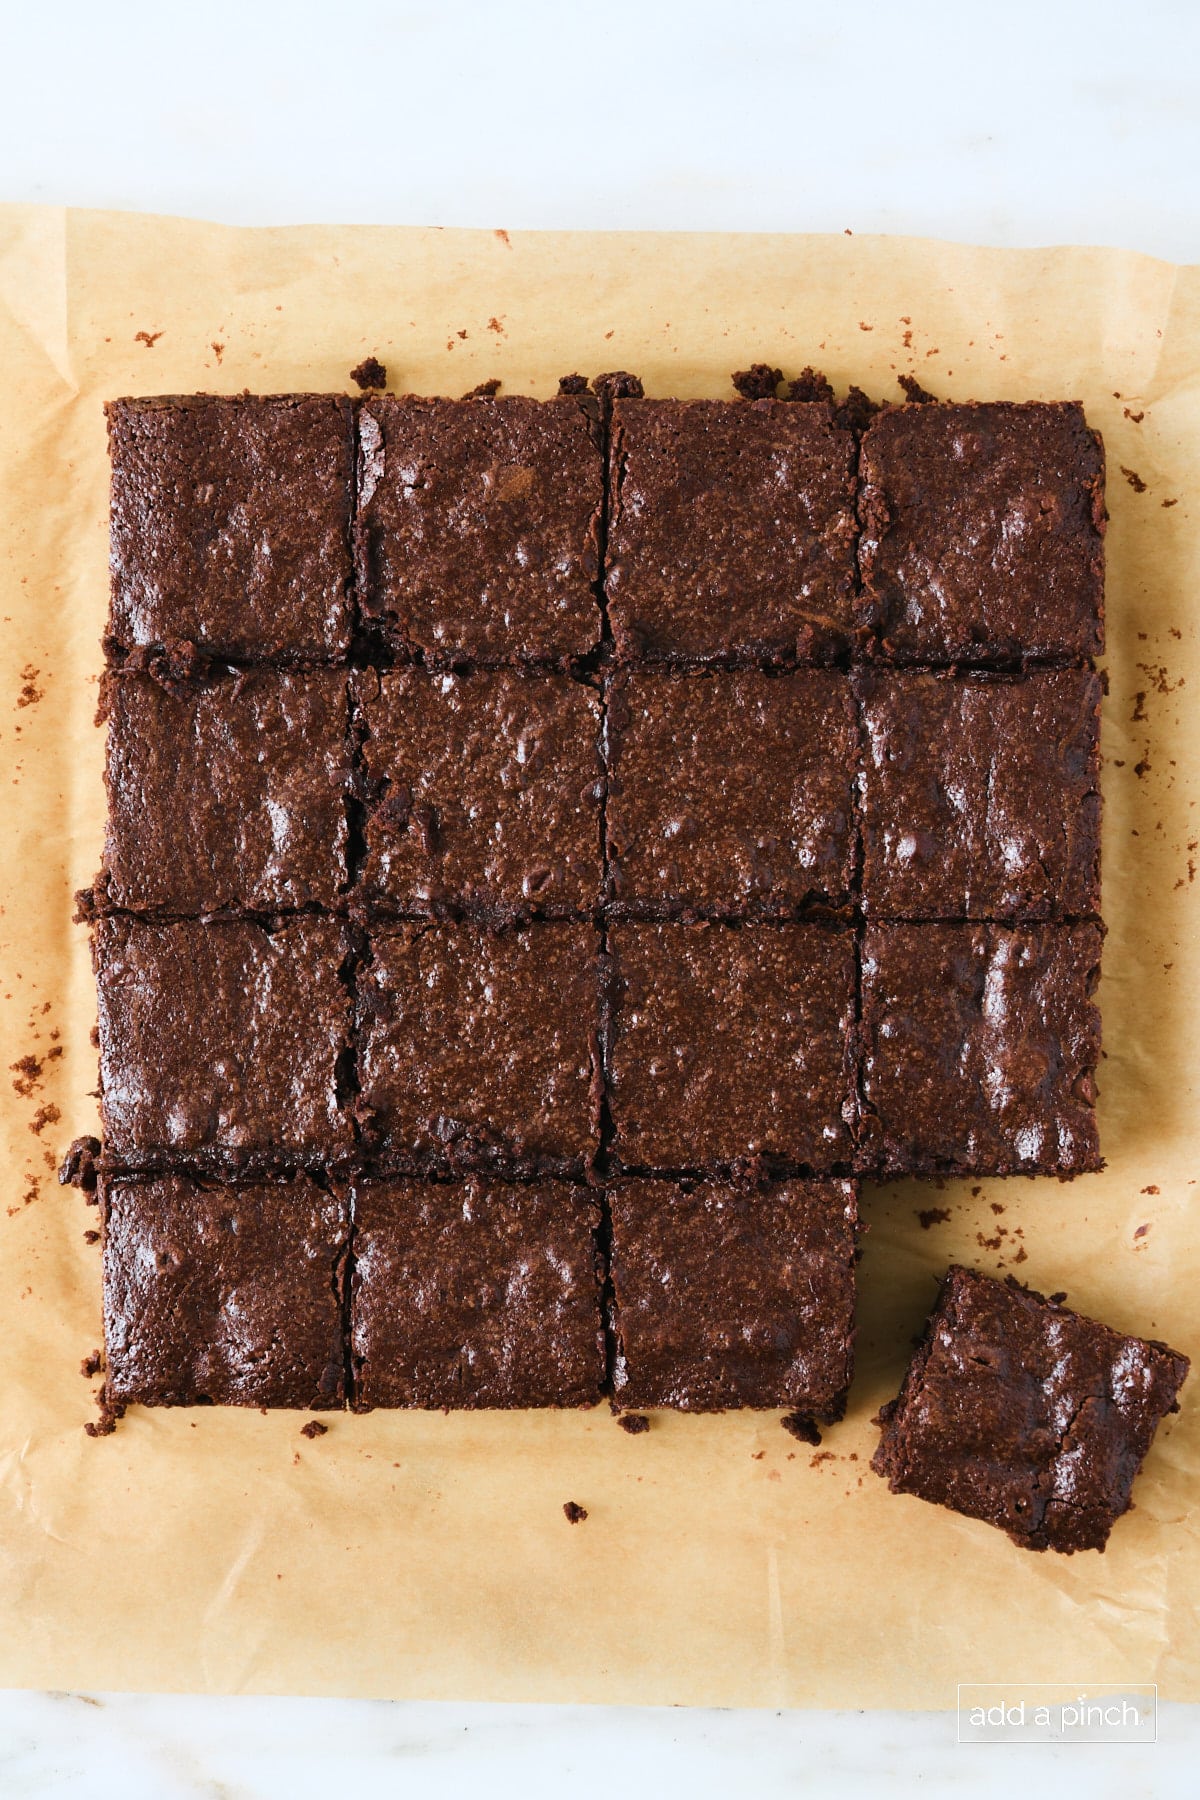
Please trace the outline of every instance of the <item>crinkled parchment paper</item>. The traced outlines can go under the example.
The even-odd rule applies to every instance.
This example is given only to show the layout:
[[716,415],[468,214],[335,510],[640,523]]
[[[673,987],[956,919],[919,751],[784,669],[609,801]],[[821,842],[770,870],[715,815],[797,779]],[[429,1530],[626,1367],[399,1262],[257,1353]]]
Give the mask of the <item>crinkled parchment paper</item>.
[[[0,1682],[39,1686],[856,1707],[953,1705],[956,1681],[1159,1681],[1164,1697],[1200,1700],[1200,1550],[1194,1506],[1200,1446],[1200,1375],[1164,1431],[1106,1555],[1023,1554],[998,1532],[888,1492],[869,1471],[873,1412],[892,1391],[947,1260],[1011,1270],[1109,1321],[1200,1354],[1196,1060],[1200,554],[1200,272],[1106,251],[999,252],[916,241],[838,237],[517,234],[359,228],[240,230],[159,218],[16,208],[0,211],[0,929],[2,1193],[0,1208]],[[627,1436],[602,1409],[589,1414],[332,1417],[328,1436],[306,1441],[300,1414],[133,1410],[113,1437],[86,1437],[94,1387],[79,1366],[101,1340],[96,1213],[51,1174],[65,1142],[95,1125],[94,1004],[85,933],[71,924],[72,892],[96,871],[102,827],[102,736],[93,723],[106,593],[106,396],[163,391],[341,389],[364,352],[380,355],[394,385],[457,394],[496,374],[510,391],[550,394],[560,373],[635,369],[653,394],[722,395],[731,370],[762,359],[894,396],[897,370],[950,397],[1081,397],[1108,444],[1111,513],[1106,741],[1103,1175],[1067,1184],[1021,1181],[867,1189],[859,1370],[849,1417],[816,1454],[781,1431],[777,1415],[657,1419],[648,1435]],[[585,1524],[566,1523],[565,1500],[587,1507]]]

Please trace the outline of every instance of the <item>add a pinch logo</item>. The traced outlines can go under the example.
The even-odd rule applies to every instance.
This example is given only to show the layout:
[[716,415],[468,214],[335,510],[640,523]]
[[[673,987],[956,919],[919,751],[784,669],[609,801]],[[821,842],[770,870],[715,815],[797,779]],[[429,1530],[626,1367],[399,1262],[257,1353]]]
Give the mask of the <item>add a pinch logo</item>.
[[958,1684],[958,1742],[1127,1743],[1157,1741],[1157,1688],[1155,1684]]

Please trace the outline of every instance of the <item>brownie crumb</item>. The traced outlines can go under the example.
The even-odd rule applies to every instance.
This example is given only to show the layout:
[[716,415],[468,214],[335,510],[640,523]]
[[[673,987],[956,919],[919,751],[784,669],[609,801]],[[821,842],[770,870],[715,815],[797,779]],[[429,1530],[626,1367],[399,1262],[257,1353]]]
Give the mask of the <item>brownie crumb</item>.
[[84,1425],[84,1431],[89,1437],[100,1438],[112,1434],[126,1411],[126,1402],[111,1399],[106,1394],[101,1396],[98,1405],[99,1417],[94,1421],[87,1421]]
[[821,1433],[812,1419],[797,1413],[784,1414],[779,1422],[786,1431],[801,1442],[817,1446],[821,1443]]
[[1135,1240],[1143,1239],[1150,1231],[1150,1223],[1143,1223],[1135,1229],[1133,1235]]
[[930,1208],[916,1211],[916,1216],[923,1230],[928,1230],[938,1224],[949,1222],[951,1218],[951,1212],[944,1208]]
[[40,1081],[42,1074],[42,1063],[34,1054],[28,1054],[9,1066],[16,1078],[12,1083],[13,1090],[22,1098],[30,1098]]
[[68,1185],[91,1191],[95,1190],[97,1179],[97,1162],[101,1152],[101,1143],[93,1136],[82,1136],[75,1139],[69,1147],[58,1171],[59,1185]]
[[373,356],[368,356],[350,371],[350,377],[362,390],[385,390],[387,385],[387,368]]
[[463,400],[489,400],[495,397],[501,386],[501,378],[489,378],[470,390],[463,396]]
[[89,1380],[99,1374],[102,1366],[101,1352],[97,1349],[83,1359],[80,1364],[80,1374]]
[[632,1435],[636,1435],[646,1432],[650,1429],[650,1419],[644,1415],[633,1413],[621,1414],[617,1421],[621,1429]]
[[587,1519],[588,1513],[586,1509],[574,1501],[568,1501],[563,1504],[563,1512],[568,1521],[574,1525]]
[[588,383],[586,378],[578,373],[561,376],[558,383],[558,391],[560,395],[569,396],[582,394],[588,392]]
[[833,1452],[822,1450],[813,1455],[810,1459],[810,1467],[817,1467],[824,1463],[832,1462],[836,1459]]
[[788,383],[788,400],[800,402],[821,402],[833,405],[835,396],[833,388],[823,373],[807,365],[798,377]]
[[90,1245],[97,1243],[100,1239],[100,1234],[99,1230],[93,1228],[89,1228],[82,1233],[84,1241]]
[[907,374],[899,374],[896,379],[904,392],[909,404],[937,404],[937,397],[922,386],[915,376]]
[[1119,465],[1121,473],[1125,478],[1135,493],[1141,494],[1147,491],[1147,484],[1137,472],[1123,465]]
[[301,1435],[307,1439],[314,1440],[328,1433],[328,1427],[319,1421],[314,1419],[308,1421],[301,1429]]
[[773,399],[783,378],[782,370],[763,363],[755,363],[748,370],[736,372],[731,377],[734,388],[741,397],[748,400]]
[[36,1135],[40,1135],[48,1126],[57,1123],[61,1117],[61,1113],[58,1107],[51,1103],[38,1108],[29,1124],[29,1130]]

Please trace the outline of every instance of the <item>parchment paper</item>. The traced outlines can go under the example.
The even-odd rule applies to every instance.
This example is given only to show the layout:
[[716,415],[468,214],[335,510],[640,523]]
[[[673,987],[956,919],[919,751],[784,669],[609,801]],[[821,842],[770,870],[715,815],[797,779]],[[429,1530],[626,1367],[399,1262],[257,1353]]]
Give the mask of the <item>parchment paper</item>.
[[[861,237],[507,234],[385,229],[236,230],[168,219],[18,208],[0,211],[0,986],[2,1170],[0,1216],[0,1683],[44,1686],[769,1705],[952,1707],[956,1681],[1154,1681],[1166,1698],[1200,1700],[1200,1560],[1194,1504],[1200,1447],[1200,1376],[1164,1430],[1107,1553],[1064,1559],[1021,1552],[996,1531],[889,1492],[869,1471],[875,1409],[892,1392],[947,1260],[1018,1273],[1120,1327],[1161,1336],[1197,1358],[1197,1018],[1197,745],[1200,417],[1200,271],[1104,251],[1003,252]],[[93,1390],[79,1363],[101,1341],[96,1213],[51,1176],[65,1142],[95,1125],[94,1000],[84,931],[71,925],[72,892],[96,872],[102,831],[102,734],[92,725],[107,581],[104,397],[139,391],[349,389],[348,369],[369,351],[386,361],[393,385],[455,394],[494,374],[512,391],[550,394],[561,372],[633,368],[652,394],[723,395],[730,371],[759,358],[891,395],[898,369],[949,397],[1081,397],[1108,444],[1110,693],[1105,724],[1105,977],[1101,1122],[1108,1172],[1070,1185],[1022,1181],[867,1189],[859,1373],[848,1418],[816,1454],[781,1431],[777,1415],[657,1419],[648,1435],[626,1436],[603,1409],[587,1414],[335,1417],[316,1443],[300,1437],[302,1415],[133,1410],[113,1437],[87,1438]],[[937,1206],[951,1218],[923,1229],[915,1212]],[[588,1508],[586,1523],[566,1523],[566,1499]]]

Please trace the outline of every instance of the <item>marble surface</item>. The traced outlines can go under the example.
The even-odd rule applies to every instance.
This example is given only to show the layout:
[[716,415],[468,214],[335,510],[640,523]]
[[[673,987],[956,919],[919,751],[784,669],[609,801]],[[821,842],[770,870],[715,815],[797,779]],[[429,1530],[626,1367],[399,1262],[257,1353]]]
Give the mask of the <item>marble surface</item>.
[[[1084,242],[1130,247],[1183,262],[1200,259],[1193,175],[1200,162],[1200,9],[1186,0],[1011,0],[1001,9],[925,0],[891,4],[610,0],[602,10],[543,0],[448,0],[436,5],[208,0],[202,9],[62,0],[54,7],[6,8],[4,38],[9,79],[0,121],[0,198],[134,208],[264,224],[309,220],[527,227],[893,231],[1001,244]],[[8,1692],[0,1695],[0,1794],[172,1799],[180,1795],[321,1797],[351,1782],[355,1794],[604,1795],[725,1795],[751,1783],[757,1800],[808,1792],[873,1796],[886,1776],[896,1793],[1008,1795],[1016,1783],[1099,1799],[1194,1793],[1200,1707],[1163,1707],[1155,1747],[956,1747],[953,1714],[706,1712]]]

